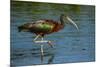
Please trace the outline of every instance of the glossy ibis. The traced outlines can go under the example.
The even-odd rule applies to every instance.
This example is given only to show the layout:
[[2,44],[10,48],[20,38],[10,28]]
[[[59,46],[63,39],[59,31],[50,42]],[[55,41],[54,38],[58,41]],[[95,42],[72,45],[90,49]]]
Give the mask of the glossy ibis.
[[[57,32],[65,27],[66,26],[64,25],[69,23],[73,25],[74,27],[75,25],[75,27],[78,31],[78,27],[75,23],[75,22],[70,19],[67,15],[61,14],[60,18],[60,22],[59,22],[52,20],[47,19],[39,20],[35,22],[29,23],[24,24],[18,27],[19,33],[21,31],[35,33],[36,35],[35,39],[34,37],[34,42],[37,43],[47,43],[52,47],[51,41],[45,40],[43,39],[45,35],[50,34],[56,32]],[[41,51],[43,55],[43,48],[42,50],[43,46],[42,44],[41,47]],[[39,38],[41,38],[41,40],[36,40]],[[67,22],[66,23],[66,21],[67,21]],[[69,22],[68,23],[68,21],[69,21]]]

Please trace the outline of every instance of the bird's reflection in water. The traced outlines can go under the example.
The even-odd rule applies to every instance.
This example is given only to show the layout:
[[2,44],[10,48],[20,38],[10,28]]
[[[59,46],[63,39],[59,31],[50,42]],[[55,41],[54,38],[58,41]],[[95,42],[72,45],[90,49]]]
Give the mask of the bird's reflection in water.
[[52,63],[54,58],[54,54],[51,54],[50,58],[48,60],[48,64],[51,64]]
[[40,60],[41,64],[49,64],[53,62],[54,54],[55,54],[53,49],[55,48],[45,47],[49,45],[40,44],[40,51],[38,48],[39,52],[38,50],[38,55],[40,55],[39,58],[40,56]]
[[[46,47],[46,46],[45,44],[43,51],[44,49],[43,54],[44,55],[41,55],[40,46],[39,47],[35,47],[31,49],[25,50],[27,49],[18,49],[13,51],[15,52],[10,55],[12,56],[11,60],[15,62],[12,62],[11,65],[17,66],[15,65],[20,65],[20,63],[25,64],[23,63],[28,61],[25,60],[30,59],[30,61],[33,65],[40,64],[49,64],[53,63],[55,52],[54,48],[55,50],[55,48]],[[18,61],[19,61],[19,62],[18,63]],[[27,64],[28,64],[29,63],[27,63]]]
[[[55,54],[53,49],[56,49],[54,47],[54,43],[52,47],[50,46],[47,45],[49,44],[44,44],[42,43],[37,45],[40,45],[38,47],[40,48],[36,51],[39,51],[37,53],[39,58],[40,57],[40,63],[43,64],[49,64],[53,62],[54,54]],[[33,50],[34,50],[34,49],[33,48]],[[41,56],[39,56],[39,55],[40,55]]]
[[[48,51],[48,54],[41,55],[40,58],[41,58],[40,61],[41,59],[41,64],[51,64],[53,61],[54,57],[54,53],[49,53]],[[44,63],[46,58],[47,62],[45,63]]]

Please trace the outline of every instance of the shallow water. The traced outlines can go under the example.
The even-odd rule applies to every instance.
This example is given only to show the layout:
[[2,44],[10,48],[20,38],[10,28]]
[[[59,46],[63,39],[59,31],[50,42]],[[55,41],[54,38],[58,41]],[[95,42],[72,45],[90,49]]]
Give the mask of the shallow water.
[[[87,5],[88,6],[76,5],[58,4],[43,3],[31,2],[18,2],[14,1],[16,2],[11,2],[11,66],[22,66],[29,65],[46,64],[53,64],[64,63],[81,62],[87,62],[94,61],[95,59],[95,13],[95,8],[96,7]],[[70,24],[66,25],[66,27],[58,32],[51,34],[46,36],[45,39],[53,41],[54,48],[49,48],[51,47],[46,44],[44,44],[44,54],[43,61],[41,61],[40,52],[40,44],[36,44],[31,40],[33,40],[35,36],[36,35],[28,32],[18,32],[18,31],[17,27],[25,23],[31,22],[35,22],[36,20],[43,19],[51,19],[57,21],[59,21],[59,17],[62,13],[67,14],[74,20],[79,27],[79,31],[78,31],[72,26]]]

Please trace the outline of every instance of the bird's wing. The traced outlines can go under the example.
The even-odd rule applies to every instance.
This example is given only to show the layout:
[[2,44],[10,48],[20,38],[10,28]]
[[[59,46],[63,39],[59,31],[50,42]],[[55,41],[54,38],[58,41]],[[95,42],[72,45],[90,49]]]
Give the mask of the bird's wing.
[[33,24],[32,29],[31,27],[32,31],[39,32],[51,32],[54,27],[54,24],[49,20],[39,20],[34,23]]

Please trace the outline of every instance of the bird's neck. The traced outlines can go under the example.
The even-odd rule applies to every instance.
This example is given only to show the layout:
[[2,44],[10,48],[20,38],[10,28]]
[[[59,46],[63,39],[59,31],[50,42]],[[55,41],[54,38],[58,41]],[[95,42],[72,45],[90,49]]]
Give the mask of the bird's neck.
[[61,25],[63,25],[64,27],[65,23],[65,22],[62,16],[60,18]]

